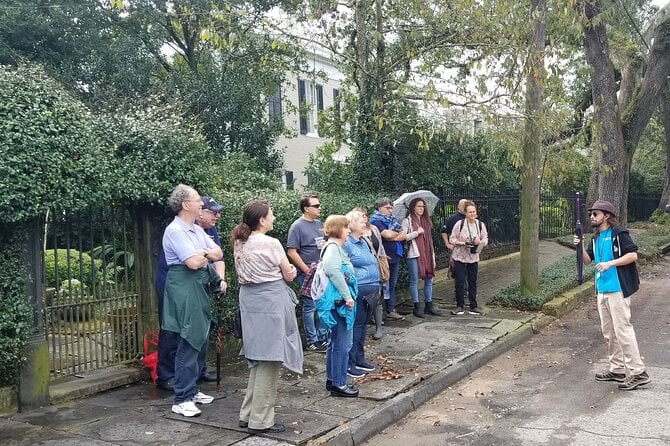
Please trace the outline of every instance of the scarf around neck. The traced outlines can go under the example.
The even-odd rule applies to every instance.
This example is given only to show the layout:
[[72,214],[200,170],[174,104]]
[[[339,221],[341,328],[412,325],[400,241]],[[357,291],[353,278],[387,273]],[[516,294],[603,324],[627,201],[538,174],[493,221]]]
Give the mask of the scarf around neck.
[[403,229],[401,225],[393,214],[386,215],[381,213],[379,210],[376,210],[370,220],[371,222],[378,221],[382,222],[386,228],[392,231],[397,232],[402,232]]
[[415,242],[419,252],[418,265],[419,278],[423,279],[435,277],[434,276],[433,252],[434,253],[431,227],[426,225],[422,225],[422,221],[414,216],[410,216],[410,220],[413,232],[415,231],[420,227],[424,229],[424,233],[419,235],[415,240]]

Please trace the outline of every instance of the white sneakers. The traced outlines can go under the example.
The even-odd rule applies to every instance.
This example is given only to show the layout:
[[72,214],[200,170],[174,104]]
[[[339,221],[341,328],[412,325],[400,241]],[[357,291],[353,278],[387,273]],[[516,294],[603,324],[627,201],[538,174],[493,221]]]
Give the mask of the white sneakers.
[[192,417],[199,416],[202,412],[198,409],[193,401],[185,401],[181,403],[172,406],[172,412],[182,415],[186,417]]
[[214,397],[205,394],[201,392],[198,392],[194,397],[192,401],[195,403],[200,404],[209,404],[213,402],[214,398]]
[[201,404],[208,404],[213,403],[214,397],[205,394],[201,392],[198,392],[191,401],[186,401],[172,406],[172,412],[182,415],[186,417],[193,417],[201,415],[201,411],[197,408],[196,403]]

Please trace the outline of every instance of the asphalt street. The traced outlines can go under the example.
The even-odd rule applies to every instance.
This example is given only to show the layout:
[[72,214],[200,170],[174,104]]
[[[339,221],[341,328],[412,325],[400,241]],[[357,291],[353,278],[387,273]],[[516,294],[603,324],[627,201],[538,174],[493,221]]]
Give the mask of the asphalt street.
[[594,381],[594,374],[607,369],[606,352],[594,299],[555,322],[528,341],[492,361],[463,380],[445,390],[390,427],[365,442],[365,446],[472,445],[598,445],[623,444],[633,446],[670,445],[670,304],[670,259],[666,257],[663,261],[642,268],[640,291],[633,296],[632,318],[641,352],[652,380],[650,384],[628,392],[618,390],[615,383]]

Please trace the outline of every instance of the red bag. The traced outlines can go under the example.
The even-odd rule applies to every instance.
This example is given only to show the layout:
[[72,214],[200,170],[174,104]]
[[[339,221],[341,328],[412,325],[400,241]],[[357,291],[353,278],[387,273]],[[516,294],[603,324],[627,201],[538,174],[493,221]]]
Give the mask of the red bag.
[[157,351],[149,352],[150,346],[154,346],[154,350],[157,349],[158,341],[158,334],[151,332],[144,335],[144,353],[140,359],[141,362],[150,370],[152,381],[155,383],[157,379],[157,362],[158,356]]

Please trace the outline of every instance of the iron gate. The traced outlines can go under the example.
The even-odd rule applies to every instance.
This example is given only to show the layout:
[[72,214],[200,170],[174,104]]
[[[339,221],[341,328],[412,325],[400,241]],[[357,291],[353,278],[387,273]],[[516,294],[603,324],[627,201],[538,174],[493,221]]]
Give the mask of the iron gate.
[[139,351],[138,328],[138,296],[136,292],[134,273],[134,236],[128,212],[122,208],[108,208],[80,212],[75,215],[52,213],[46,219],[43,260],[45,288],[44,292],[45,324],[52,376],[75,375],[82,372],[103,368],[135,359]]

